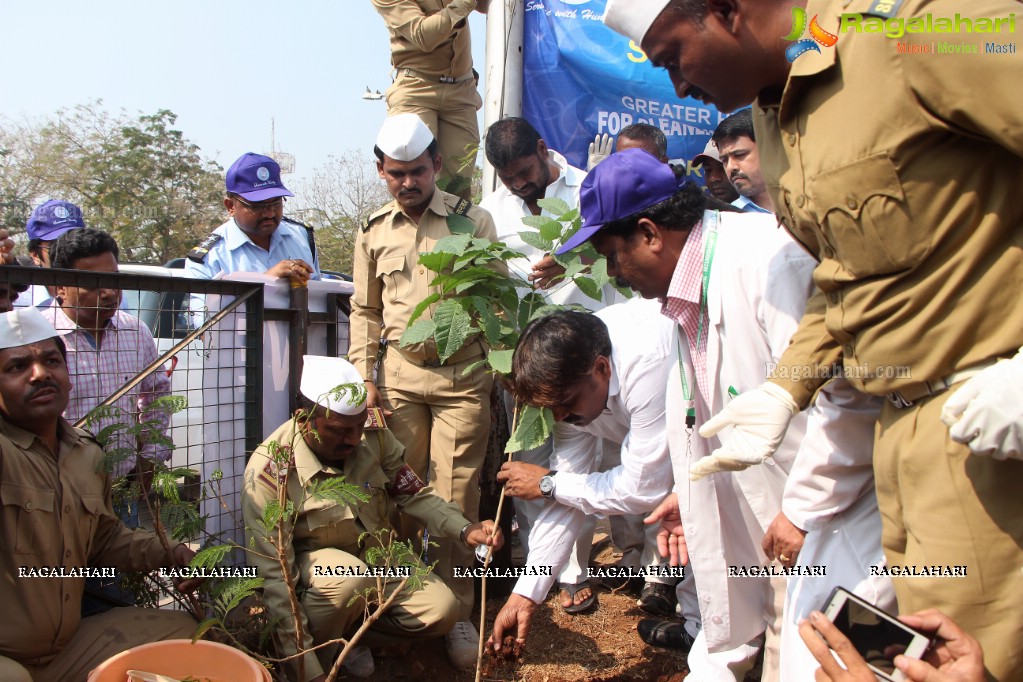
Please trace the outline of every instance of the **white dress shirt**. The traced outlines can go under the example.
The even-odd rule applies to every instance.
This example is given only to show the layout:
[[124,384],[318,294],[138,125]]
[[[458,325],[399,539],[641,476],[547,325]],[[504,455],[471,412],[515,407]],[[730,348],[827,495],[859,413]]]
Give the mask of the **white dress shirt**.
[[[491,214],[497,227],[498,239],[514,250],[523,253],[524,257],[506,261],[511,272],[527,281],[533,265],[545,256],[543,252],[523,241],[518,233],[534,229],[523,224],[522,218],[533,215],[524,201],[512,193],[502,182],[495,190],[481,201],[480,206]],[[548,150],[549,160],[559,168],[559,177],[546,188],[545,197],[561,199],[571,208],[578,208],[581,183],[586,176],[586,172],[570,165],[562,155],[552,150]],[[586,295],[572,281],[561,281],[542,293],[550,303],[562,305],[578,304],[592,311],[622,298],[618,297],[608,298],[617,293],[609,286],[604,287],[604,303],[598,302]],[[541,215],[555,217],[549,212],[543,209]]]
[[[580,524],[585,514],[625,514],[651,511],[670,491],[672,474],[665,423],[664,387],[669,373],[676,366],[673,348],[674,325],[662,315],[658,302],[636,299],[623,304],[609,306],[595,314],[607,325],[612,345],[611,366],[612,372],[605,411],[596,419],[582,428],[559,422],[555,428],[552,466],[556,470],[554,495],[536,521],[530,536],[529,566],[552,566],[551,576],[525,576],[519,579],[514,591],[538,603],[542,602],[571,551]],[[621,464],[607,471],[596,472],[600,438],[622,443]]]

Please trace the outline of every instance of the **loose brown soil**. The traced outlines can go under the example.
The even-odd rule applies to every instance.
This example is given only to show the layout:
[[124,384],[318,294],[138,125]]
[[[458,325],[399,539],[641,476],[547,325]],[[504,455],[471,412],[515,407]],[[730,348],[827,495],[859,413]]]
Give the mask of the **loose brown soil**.
[[[598,587],[599,607],[591,613],[573,616],[563,613],[556,590],[538,610],[520,660],[508,661],[486,658],[481,679],[490,682],[633,682],[681,682],[688,673],[684,655],[670,650],[647,646],[637,635],[636,628],[638,621],[649,616],[637,607],[635,596]],[[376,658],[377,672],[369,680],[381,682],[394,679],[473,682],[476,671],[456,671],[447,660],[443,638],[415,643],[408,654],[398,657]],[[591,562],[593,566],[614,564],[620,556],[609,543],[599,529],[594,539],[597,555]],[[505,597],[488,598],[487,627],[483,636],[488,637],[493,619],[505,601]],[[747,680],[758,680],[760,674],[756,671]]]

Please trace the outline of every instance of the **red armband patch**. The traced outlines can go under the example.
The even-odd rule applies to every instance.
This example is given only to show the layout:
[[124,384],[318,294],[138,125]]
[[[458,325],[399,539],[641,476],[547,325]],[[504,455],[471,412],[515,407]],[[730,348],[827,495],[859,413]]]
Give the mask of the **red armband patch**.
[[409,465],[405,464],[397,472],[393,484],[388,485],[389,492],[395,495],[411,495],[417,493],[425,487],[425,484],[412,469]]

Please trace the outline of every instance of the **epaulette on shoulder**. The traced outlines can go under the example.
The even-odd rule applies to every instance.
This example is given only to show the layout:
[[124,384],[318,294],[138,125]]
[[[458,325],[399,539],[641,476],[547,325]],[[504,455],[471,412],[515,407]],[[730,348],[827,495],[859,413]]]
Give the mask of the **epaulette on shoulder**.
[[391,212],[391,205],[388,204],[370,215],[365,225],[363,226],[362,231],[365,232],[369,230],[374,224]]
[[472,203],[458,196],[449,194],[445,194],[444,201],[451,212],[456,215],[467,216],[473,205]]
[[206,239],[186,254],[186,257],[194,262],[202,263],[209,252],[217,243],[223,239],[223,236],[214,232],[209,235]]
[[282,222],[285,222],[302,228],[309,231],[313,231],[314,227],[310,225],[286,216],[282,218]]
[[89,430],[85,428],[81,427],[72,427],[77,434],[80,438],[93,443],[101,447],[102,447],[95,435]]

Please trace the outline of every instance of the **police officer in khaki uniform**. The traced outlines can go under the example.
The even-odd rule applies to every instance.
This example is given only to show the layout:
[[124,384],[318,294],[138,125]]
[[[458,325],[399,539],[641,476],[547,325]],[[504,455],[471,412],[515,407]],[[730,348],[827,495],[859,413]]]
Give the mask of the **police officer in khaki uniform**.
[[[264,510],[270,501],[293,502],[296,516],[283,520],[283,535],[292,539],[286,551],[291,577],[297,577],[302,592],[298,611],[304,635],[301,648],[306,649],[328,640],[350,635],[364,614],[364,602],[349,603],[356,594],[376,585],[376,578],[349,574],[367,571],[366,551],[374,539],[359,540],[361,535],[389,529],[388,510],[392,501],[439,536],[452,538],[468,547],[486,543],[500,547],[504,539],[491,521],[471,524],[454,505],[441,499],[405,464],[403,448],[391,432],[382,427],[364,431],[367,413],[362,377],[352,364],[342,359],[306,355],[300,387],[304,405],[296,417],[278,428],[253,454],[246,467],[242,506],[249,542],[256,550],[251,559],[265,581],[264,598],[273,618],[280,619],[279,638],[286,656],[296,653],[290,598],[271,539],[261,529]],[[460,613],[455,596],[436,575],[429,574],[418,590],[405,590],[372,627],[366,641],[384,643],[394,638],[439,636],[449,633]],[[310,489],[337,475],[364,489],[369,499],[354,505],[312,495]],[[304,656],[304,676],[299,682],[323,680],[337,652],[327,646]],[[350,675],[367,676],[373,673],[373,659],[366,648],[358,645],[346,658],[343,666]],[[273,443],[293,453],[286,467],[275,461]],[[387,597],[399,585],[401,577],[387,579]],[[338,396],[333,389],[345,383],[354,388]],[[281,484],[286,488],[283,499],[279,498]]]
[[383,18],[389,31],[395,79],[386,94],[389,115],[404,113],[417,114],[428,126],[439,142],[442,167],[439,185],[447,191],[468,199],[471,193],[471,181],[475,163],[475,149],[479,143],[477,112],[483,103],[477,89],[477,76],[473,69],[470,33],[467,17],[474,9],[484,13],[490,0],[372,0],[374,6]]
[[[417,262],[420,253],[431,252],[438,240],[450,234],[448,217],[461,214],[475,225],[474,237],[496,240],[496,226],[488,213],[436,188],[435,178],[441,164],[435,139],[415,114],[400,114],[386,119],[376,141],[377,168],[394,200],[372,215],[356,239],[353,277],[356,290],[352,300],[350,359],[366,381],[370,406],[381,406],[390,412],[390,428],[406,447],[406,461],[420,477],[427,479],[438,495],[457,504],[468,519],[478,519],[479,491],[478,478],[489,438],[492,377],[480,367],[466,375],[463,370],[486,355],[482,340],[473,336],[442,365],[433,341],[401,348],[398,342],[415,307],[435,290],[429,285],[435,275]],[[468,621],[473,601],[472,579],[454,577],[452,567],[470,565],[475,560],[464,544],[442,538],[430,554],[439,561],[437,572],[459,599],[462,611],[457,625],[448,638],[449,656],[473,665],[478,634]],[[382,336],[388,342],[375,381],[374,367]]]
[[[195,553],[182,544],[174,543],[169,557],[159,539],[146,531],[127,529],[111,509],[111,480],[101,467],[105,454],[89,433],[72,427],[61,416],[69,401],[70,381],[59,334],[35,308],[26,308],[0,315],[0,561],[0,601],[5,615],[0,621],[0,680],[11,682],[84,682],[87,672],[106,659],[126,649],[153,641],[192,637],[196,624],[187,614],[176,611],[119,607],[97,616],[80,619],[82,594],[88,570],[104,569],[147,571],[163,566],[186,566]],[[197,581],[184,581],[178,589],[191,589]]]
[[[1020,4],[1011,0],[979,0],[966,6],[953,0],[714,1],[701,9],[668,0],[610,1],[604,21],[639,42],[653,64],[665,65],[680,95],[697,96],[727,111],[755,100],[753,111],[761,162],[782,225],[820,261],[813,277],[818,286],[788,351],[782,356],[771,381],[784,389],[783,400],[764,389],[741,395],[701,429],[701,436],[732,425],[717,459],[733,468],[769,456],[795,411],[805,408],[837,362],[848,380],[861,391],[888,398],[876,430],[874,468],[888,565],[915,568],[966,564],[967,576],[956,578],[894,578],[900,610],[906,613],[936,606],[982,642],[989,675],[1001,680],[1023,680],[1023,501],[1023,308],[1018,301],[1023,279],[1023,213],[1018,196],[1023,180],[1023,113],[1017,92],[1023,79],[1023,60],[1011,52]],[[951,50],[959,54],[911,54],[926,49]],[[983,83],[981,97],[963,83]]]

